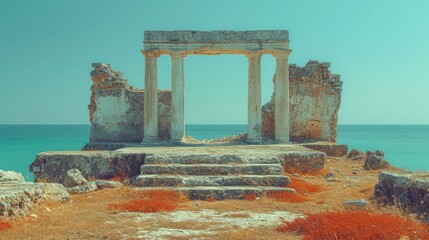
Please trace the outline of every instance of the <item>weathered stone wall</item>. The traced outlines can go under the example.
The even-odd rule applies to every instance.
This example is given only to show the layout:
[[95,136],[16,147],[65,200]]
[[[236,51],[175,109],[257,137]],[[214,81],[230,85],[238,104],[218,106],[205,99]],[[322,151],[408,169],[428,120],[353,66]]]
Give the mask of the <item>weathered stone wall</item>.
[[[295,65],[290,65],[290,132],[292,140],[320,140],[332,142],[336,142],[338,111],[341,101],[341,90],[342,82],[339,75],[333,74],[329,71],[329,63],[309,61],[305,67],[299,67]],[[110,142],[142,142],[143,132],[144,91],[136,89],[128,85],[127,80],[123,77],[121,72],[115,72],[109,64],[93,63],[94,70],[90,73],[93,81],[91,101],[89,106],[91,125],[90,143]],[[158,130],[160,139],[169,139],[170,133],[170,125],[171,91],[159,91],[158,98]],[[274,101],[272,100],[262,107],[263,115],[262,134],[267,138],[273,138],[274,132]]]
[[[330,63],[314,61],[310,60],[305,67],[301,67],[291,64],[289,68],[290,72],[290,136],[292,140],[320,140],[336,142],[338,112],[341,101],[341,90],[342,82],[339,75],[333,74],[329,71]],[[263,115],[262,134],[266,137],[273,138],[274,134],[274,94],[272,100],[262,107]]]
[[[144,97],[144,91],[132,88],[123,77],[121,72],[115,72],[109,64],[95,63],[92,65],[94,69],[91,73],[93,84],[91,88],[92,92],[89,108],[90,113],[91,131],[90,142],[141,142],[143,137]],[[170,115],[171,91],[159,91],[158,97],[159,129],[159,138],[168,140],[170,132]]]

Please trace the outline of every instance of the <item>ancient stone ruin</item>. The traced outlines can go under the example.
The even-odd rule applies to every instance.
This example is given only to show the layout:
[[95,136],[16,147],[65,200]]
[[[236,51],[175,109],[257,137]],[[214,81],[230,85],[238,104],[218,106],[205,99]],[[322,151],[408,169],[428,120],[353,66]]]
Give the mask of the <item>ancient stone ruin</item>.
[[[190,54],[243,54],[249,58],[248,101],[248,125],[247,142],[258,142],[270,140],[281,142],[308,140],[320,140],[336,142],[336,133],[338,110],[340,106],[342,82],[339,75],[333,74],[329,71],[329,63],[310,60],[304,68],[288,64],[289,48],[289,35],[287,31],[216,31],[210,32],[188,31],[146,31],[144,44],[145,50],[141,51],[146,57],[145,91],[135,89],[129,85],[120,72],[115,72],[109,64],[93,63],[94,70],[90,73],[93,81],[91,100],[89,107],[92,126],[90,142],[93,144],[103,142],[126,142],[130,143],[153,142],[160,140],[182,141],[185,134],[184,109],[184,58]],[[274,77],[274,93],[271,101],[261,107],[261,54],[272,54],[276,59],[276,73]],[[161,54],[169,54],[172,59],[172,91],[162,91],[157,89],[157,59]]]
[[[36,181],[57,182],[67,185],[68,192],[85,192],[97,189],[96,182],[81,179],[107,179],[116,178],[127,179],[129,184],[149,189],[160,187],[172,187],[187,194],[190,199],[224,199],[228,198],[243,199],[245,194],[253,193],[259,196],[271,192],[295,192],[289,185],[290,179],[282,173],[285,168],[294,169],[303,173],[317,172],[323,169],[327,156],[339,157],[348,154],[347,145],[335,145],[336,138],[337,116],[341,98],[341,82],[339,76],[329,72],[329,64],[310,60],[304,68],[288,64],[288,57],[290,53],[288,31],[216,31],[210,32],[188,31],[146,31],[143,51],[146,61],[144,90],[136,89],[129,85],[125,78],[108,64],[94,63],[91,77],[93,81],[91,98],[89,106],[91,129],[90,143],[81,151],[46,152],[38,154],[30,169],[34,174]],[[248,57],[248,130],[246,135],[222,139],[223,144],[203,144],[186,136],[184,116],[184,58],[190,54],[242,54]],[[276,72],[274,76],[274,93],[271,101],[263,106],[261,102],[261,58],[262,54],[272,54],[276,60]],[[157,85],[157,58],[162,54],[169,54],[172,59],[172,89],[160,91]],[[79,176],[79,185],[70,184],[66,176]],[[252,143],[264,143],[259,145],[233,144],[230,139]],[[304,142],[290,145],[291,140]],[[186,146],[175,144],[179,142],[190,143]]]

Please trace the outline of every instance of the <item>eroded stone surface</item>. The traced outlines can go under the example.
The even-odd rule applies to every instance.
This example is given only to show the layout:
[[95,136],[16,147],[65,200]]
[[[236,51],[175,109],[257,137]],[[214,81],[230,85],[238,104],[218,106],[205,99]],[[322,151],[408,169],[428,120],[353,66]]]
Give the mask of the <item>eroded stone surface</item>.
[[43,183],[46,187],[46,198],[49,199],[57,201],[63,203],[69,202],[70,200],[70,195],[64,185],[56,183]]
[[[291,120],[290,125],[290,136],[292,140],[307,140],[309,139],[336,142],[338,113],[341,101],[341,90],[342,82],[340,79],[340,75],[332,74],[329,70],[330,63],[314,61],[310,60],[305,67],[300,67],[292,64],[289,66],[290,80],[290,116]],[[262,107],[263,115],[262,134],[273,139],[274,131],[274,95],[272,100]]]
[[[90,73],[93,81],[92,92],[89,106],[91,126],[91,131],[90,142],[141,142],[143,137],[144,91],[136,89],[128,85],[127,80],[123,77],[121,72],[114,71],[109,64],[99,63],[93,63],[94,70]],[[171,91],[159,91],[158,95],[159,131],[159,138],[164,139],[169,138],[170,130],[170,115],[171,95]]]
[[326,142],[321,142],[319,143],[310,143],[302,144],[304,147],[312,149],[318,151],[326,153],[328,156],[335,157],[342,157],[348,154],[348,146],[345,144],[334,144]]
[[0,218],[6,218],[14,216],[26,216],[30,213],[30,209],[36,204],[46,198],[46,186],[41,183],[32,183],[24,182],[22,174],[17,172],[9,171],[4,171],[0,170]]
[[81,185],[68,188],[67,189],[68,192],[70,193],[79,194],[91,192],[96,191],[98,188],[96,183],[94,182],[87,182]]
[[395,205],[402,207],[421,216],[426,222],[429,222],[429,215],[427,214],[429,211],[429,195],[428,191],[429,187],[429,172],[421,172],[401,171],[399,172],[383,172],[379,174],[379,183],[375,186],[374,195],[377,200],[381,203]]
[[81,172],[77,169],[71,169],[67,171],[64,180],[64,186],[69,187],[73,187],[77,186],[82,185],[88,181],[83,177]]
[[118,188],[122,186],[120,182],[109,180],[96,180],[94,181],[98,189],[111,188]]
[[20,173],[12,171],[8,171],[0,170],[0,184],[3,183],[23,183],[24,181],[24,176]]
[[139,174],[140,172],[140,166],[144,163],[145,153],[131,153],[103,151],[64,151],[62,152],[46,152],[38,154],[35,160],[30,167],[30,171],[34,172],[35,181],[48,182],[64,183],[64,179],[66,175],[67,170],[75,168],[80,170],[83,176],[87,179],[108,179],[119,176],[126,178],[130,178]]
[[[296,219],[306,217],[301,214],[296,214],[284,211],[278,211],[263,213],[255,213],[248,211],[239,211],[218,213],[212,210],[205,209],[200,211],[180,211],[160,213],[123,213],[115,214],[108,223],[113,225],[122,221],[129,221],[130,217],[133,217],[134,222],[140,225],[137,237],[145,239],[168,239],[178,237],[189,239],[201,239],[201,235],[211,235],[227,231],[233,231],[239,228],[243,229],[261,227],[267,227],[271,228],[279,225],[284,221],[292,221]],[[187,227],[179,228],[170,228],[160,227],[160,224],[165,222],[180,223],[188,223]]]

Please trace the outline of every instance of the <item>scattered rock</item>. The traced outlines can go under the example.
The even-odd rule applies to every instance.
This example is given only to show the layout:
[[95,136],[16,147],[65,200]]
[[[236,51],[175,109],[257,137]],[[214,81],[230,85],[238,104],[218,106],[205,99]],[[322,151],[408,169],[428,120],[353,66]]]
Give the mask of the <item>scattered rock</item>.
[[121,183],[115,181],[109,180],[96,180],[94,181],[98,189],[111,188],[117,188],[121,187]]
[[367,156],[363,167],[364,167],[365,170],[372,170],[385,169],[389,167],[389,163],[384,159],[384,154],[382,151],[378,150],[375,152],[367,151],[366,154]]
[[300,175],[296,173],[292,173],[292,176],[295,177],[300,177]]
[[50,199],[64,203],[68,202],[70,199],[70,195],[67,191],[67,190],[64,186],[64,185],[56,183],[44,183],[46,186],[46,193],[47,199]]
[[361,151],[358,149],[353,149],[348,153],[347,158],[354,160],[361,160],[365,159],[365,154]]
[[358,200],[346,200],[344,203],[345,206],[351,208],[356,208],[354,209],[358,208],[361,209],[365,208],[369,206],[369,204],[366,200],[362,199]]
[[69,188],[82,185],[88,182],[82,175],[82,173],[77,169],[71,169],[66,172],[66,175],[64,179],[64,186],[68,187]]
[[326,174],[326,178],[331,178],[335,177],[335,173],[333,172],[329,172]]
[[95,191],[98,189],[96,183],[94,182],[87,182],[82,185],[69,188],[67,188],[67,190],[69,193],[73,193],[77,194],[86,193],[90,192]]
[[23,183],[24,181],[24,176],[20,173],[12,171],[6,171],[0,170],[0,183]]
[[328,182],[339,182],[341,181],[337,178],[333,177],[330,177],[325,180]]
[[359,174],[359,171],[354,170],[353,169],[352,174],[355,175]]

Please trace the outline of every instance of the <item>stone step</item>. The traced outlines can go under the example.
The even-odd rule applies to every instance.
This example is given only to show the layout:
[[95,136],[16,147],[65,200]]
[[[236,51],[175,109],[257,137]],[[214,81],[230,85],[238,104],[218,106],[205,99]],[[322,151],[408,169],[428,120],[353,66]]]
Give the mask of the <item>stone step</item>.
[[246,175],[282,175],[282,166],[279,164],[241,164],[237,165],[221,164],[203,164],[193,165],[171,164],[164,165],[160,164],[152,164],[147,165],[145,164],[141,166],[141,174],[158,174],[181,175],[235,175],[239,174]]
[[295,190],[291,188],[279,187],[255,186],[222,186],[218,187],[198,186],[196,187],[148,187],[136,188],[135,191],[144,190],[170,190],[183,192],[191,200],[200,200],[213,199],[217,200],[234,199],[244,199],[245,194],[252,194],[256,193],[259,197],[265,194],[269,194],[275,192],[288,192],[296,194]]
[[279,164],[280,162],[279,158],[274,155],[258,155],[228,154],[223,155],[217,154],[173,154],[156,154],[146,156],[145,160],[145,164],[196,164]]
[[233,176],[235,175],[225,176],[192,176],[148,175],[139,175],[136,179],[134,185],[141,187],[147,187],[151,186],[158,187],[168,187],[191,186],[268,186],[285,187],[290,184],[290,178],[286,176],[278,175],[241,175]]

